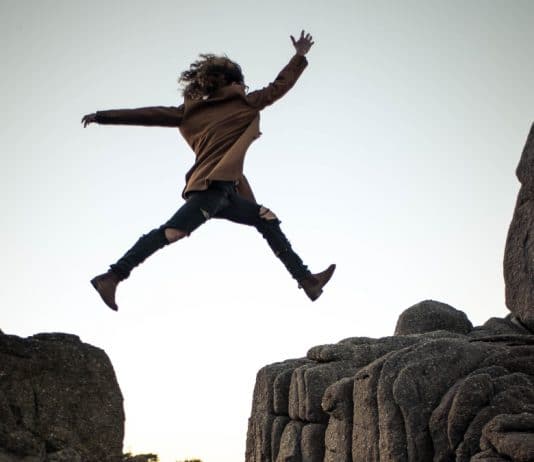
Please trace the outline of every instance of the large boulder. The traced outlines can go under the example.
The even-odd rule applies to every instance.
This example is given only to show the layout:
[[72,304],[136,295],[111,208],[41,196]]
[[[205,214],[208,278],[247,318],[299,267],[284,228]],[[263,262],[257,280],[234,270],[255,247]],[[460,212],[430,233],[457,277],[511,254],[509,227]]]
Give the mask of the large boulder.
[[[306,357],[265,366],[258,374],[247,438],[246,462],[376,462],[389,461],[402,462],[523,461],[531,449],[534,433],[531,423],[534,405],[534,336],[523,326],[508,319],[494,318],[474,329],[464,313],[442,303],[425,301],[402,313],[395,336],[378,339],[359,337],[345,339],[336,344],[320,345],[309,349]],[[425,313],[433,318],[431,323],[423,317]]]
[[308,461],[343,462],[534,462],[534,128],[533,124],[517,170],[521,187],[507,239],[504,263],[507,305],[511,312],[506,318],[491,318],[481,326],[473,327],[465,313],[441,302],[426,300],[407,309],[399,316],[394,336],[377,339],[362,337],[349,338],[334,344],[316,346],[309,349],[306,357],[264,367],[259,373],[254,395],[247,442],[246,462],[303,462]]
[[534,200],[534,124],[533,124],[527,139],[516,173],[521,185],[515,209],[508,233],[505,250],[504,261],[504,275],[506,286],[506,305],[517,319],[530,330],[534,333]]
[[399,335],[420,334],[428,332],[443,330],[463,334],[469,333],[474,328],[464,312],[458,310],[447,304],[431,300],[426,300],[407,309],[399,316],[395,330],[395,335]]
[[111,362],[104,351],[82,342],[75,335],[59,334],[39,334],[25,339],[16,336],[0,334],[0,462],[114,462],[122,459],[122,445],[124,430],[123,400]]

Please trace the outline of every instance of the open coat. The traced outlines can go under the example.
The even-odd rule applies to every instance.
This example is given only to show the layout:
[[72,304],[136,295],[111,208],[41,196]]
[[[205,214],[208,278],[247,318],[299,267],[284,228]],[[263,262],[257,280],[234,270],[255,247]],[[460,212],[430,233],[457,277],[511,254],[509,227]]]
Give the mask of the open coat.
[[243,86],[234,84],[222,87],[207,98],[199,99],[185,99],[183,104],[177,107],[152,107],[98,111],[95,116],[98,124],[112,124],[177,127],[196,155],[195,162],[186,175],[186,185],[183,191],[184,198],[188,193],[207,189],[211,181],[235,181],[240,194],[250,200],[255,200],[252,191],[243,173],[244,158],[251,143],[260,136],[259,125],[259,114],[262,109],[278,100],[293,86],[307,65],[306,57],[295,54],[272,83],[262,89],[246,94]]

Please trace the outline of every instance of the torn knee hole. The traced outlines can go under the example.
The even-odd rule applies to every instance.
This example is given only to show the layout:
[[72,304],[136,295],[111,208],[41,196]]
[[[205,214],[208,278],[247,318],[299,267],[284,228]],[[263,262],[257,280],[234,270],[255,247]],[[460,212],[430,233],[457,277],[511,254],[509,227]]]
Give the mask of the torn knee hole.
[[210,217],[210,213],[203,209],[200,209],[201,212],[205,219],[208,220]]
[[270,221],[271,220],[276,220],[278,219],[276,215],[269,209],[263,206],[260,206],[259,215],[261,219]]
[[182,238],[188,236],[189,233],[186,232],[178,229],[172,228],[166,228],[164,232],[166,238],[169,243],[173,243]]

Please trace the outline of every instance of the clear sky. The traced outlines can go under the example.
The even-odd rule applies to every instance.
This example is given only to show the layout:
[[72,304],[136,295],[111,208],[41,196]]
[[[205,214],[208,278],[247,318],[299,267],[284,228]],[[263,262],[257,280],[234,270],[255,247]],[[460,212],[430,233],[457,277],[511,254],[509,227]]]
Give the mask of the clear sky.
[[[391,335],[400,311],[426,298],[438,299],[466,312],[475,325],[506,313],[501,258],[519,184],[513,174],[534,116],[533,1],[354,1],[142,1],[0,0],[1,78],[0,190],[2,251],[1,330],[21,336],[53,331],[70,332],[105,350],[113,362],[126,401],[126,451],[159,453],[163,462],[195,456],[207,462],[242,461],[255,374],[265,364],[303,355],[314,345],[336,342],[346,337]],[[289,239],[311,269],[318,272],[334,261],[339,268],[319,301],[310,303],[254,229],[212,220],[188,238],[156,254],[119,287],[117,314],[106,308],[88,282],[124,253],[141,235],[167,220],[181,204],[180,191],[194,157],[175,129],[107,126],[81,127],[81,116],[99,109],[181,104],[176,78],[200,52],[224,53],[241,64],[250,89],[270,83],[294,53],[289,37],[305,27],[317,41],[308,56],[310,64],[293,91],[262,114],[262,137],[250,148],[245,169],[259,201],[276,212]]]

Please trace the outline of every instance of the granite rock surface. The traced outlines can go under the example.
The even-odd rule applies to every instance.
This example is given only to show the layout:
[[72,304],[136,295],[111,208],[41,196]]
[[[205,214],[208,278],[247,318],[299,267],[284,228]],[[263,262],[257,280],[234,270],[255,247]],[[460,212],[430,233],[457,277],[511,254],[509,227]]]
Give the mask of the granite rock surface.
[[314,346],[305,357],[265,366],[258,374],[247,438],[246,462],[295,462],[308,461],[341,462],[534,462],[534,125],[532,125],[516,173],[521,185],[506,242],[504,261],[506,304],[511,313],[504,318],[490,318],[483,325],[474,327],[464,312],[444,303],[426,299],[400,314],[393,336],[377,339],[365,337],[349,338],[334,344]]
[[[335,344],[314,346],[305,357],[265,366],[258,374],[248,432],[246,462],[385,462],[428,462],[510,461],[534,461],[534,334],[511,320],[512,316],[503,319],[493,318],[483,325],[473,328],[465,313],[439,302],[423,301],[401,314],[395,335],[379,339],[349,338]],[[424,321],[426,308],[431,321]]]
[[123,398],[111,362],[103,350],[84,343],[77,336],[65,334],[38,334],[28,338],[0,334],[0,462],[114,462],[122,460],[122,446],[124,430]]

